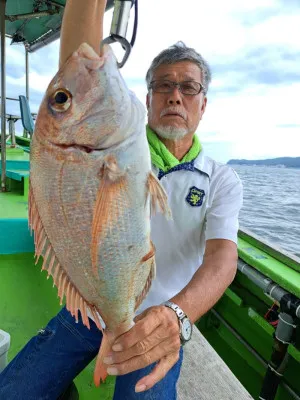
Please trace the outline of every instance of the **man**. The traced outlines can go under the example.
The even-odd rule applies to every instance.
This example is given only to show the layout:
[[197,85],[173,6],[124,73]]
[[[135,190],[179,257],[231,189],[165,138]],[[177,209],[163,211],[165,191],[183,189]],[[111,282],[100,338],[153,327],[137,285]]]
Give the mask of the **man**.
[[[208,65],[196,51],[178,43],[158,55],[153,61],[146,78],[148,89],[147,99],[148,119],[147,133],[154,170],[168,194],[169,203],[173,214],[173,221],[167,221],[160,213],[151,220],[151,234],[156,250],[157,276],[147,297],[138,311],[135,326],[116,340],[112,352],[105,360],[109,374],[117,376],[114,400],[154,399],[165,400],[176,400],[176,383],[179,376],[183,353],[181,345],[191,338],[191,325],[210,309],[222,295],[235,276],[237,261],[237,245],[238,214],[242,201],[242,188],[240,180],[230,167],[219,164],[205,156],[195,132],[205,111],[207,100],[206,96],[211,75]],[[93,322],[89,331],[81,322],[77,324],[65,307],[37,336],[32,339],[3,372],[0,376],[0,399],[15,400],[57,399],[75,377],[97,354],[101,340],[101,334]],[[96,35],[102,22],[99,16],[104,10],[105,0],[88,0],[83,6],[76,2],[76,11],[70,0],[65,11],[61,50],[61,65],[81,42],[85,41],[97,48],[100,37]],[[89,20],[89,34],[84,27]]]

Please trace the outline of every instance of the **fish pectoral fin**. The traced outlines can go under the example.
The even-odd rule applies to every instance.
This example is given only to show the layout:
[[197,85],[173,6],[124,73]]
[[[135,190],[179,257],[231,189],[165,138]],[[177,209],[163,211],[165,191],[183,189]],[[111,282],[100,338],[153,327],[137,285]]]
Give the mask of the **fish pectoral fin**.
[[97,276],[98,267],[97,269],[99,250],[99,244],[108,232],[113,230],[118,221],[124,214],[129,204],[129,195],[127,174],[120,170],[114,157],[108,155],[101,169],[101,183],[97,195],[93,214],[92,229],[91,257],[93,273]]
[[58,296],[60,299],[60,305],[62,305],[64,297],[66,297],[66,307],[70,313],[74,316],[78,323],[78,310],[81,314],[83,323],[90,330],[90,326],[87,311],[90,310],[94,318],[96,325],[102,331],[102,327],[98,315],[94,306],[90,304],[83,298],[78,290],[71,280],[69,276],[60,263],[52,246],[51,242],[46,233],[34,198],[32,187],[30,187],[29,196],[29,222],[30,228],[34,230],[34,239],[35,247],[36,265],[41,255],[43,258],[42,270],[46,270],[48,273],[48,277],[52,276],[54,285],[58,288]]
[[151,212],[155,215],[158,209],[170,219],[172,216],[172,214],[168,204],[167,195],[164,189],[157,178],[153,173],[152,171],[151,171],[148,176],[148,177],[146,185],[146,200],[150,194],[151,204]]
[[155,247],[152,241],[150,241],[150,251],[142,258],[141,262],[143,263],[148,261],[152,259],[155,255]]
[[150,242],[151,247],[150,250],[141,260],[142,268],[149,268],[149,274],[144,287],[141,293],[136,297],[135,302],[135,310],[137,310],[140,305],[145,298],[149,291],[152,283],[153,279],[155,279],[156,273],[155,252],[155,248],[151,240]]

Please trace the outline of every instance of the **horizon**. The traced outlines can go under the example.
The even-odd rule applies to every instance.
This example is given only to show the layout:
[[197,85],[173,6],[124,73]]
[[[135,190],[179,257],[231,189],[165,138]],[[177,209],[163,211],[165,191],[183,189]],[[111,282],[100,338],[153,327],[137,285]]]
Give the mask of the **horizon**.
[[235,158],[228,161],[236,160],[241,161],[266,161],[270,160],[285,159],[300,159],[300,155],[298,156],[293,157],[285,156],[281,156],[272,158],[260,159],[243,159],[245,158],[237,159]]
[[[300,141],[299,135],[300,115],[297,104],[300,90],[300,72],[298,67],[300,58],[300,23],[300,4],[293,0],[287,5],[284,0],[255,0],[241,3],[237,0],[228,0],[225,5],[214,0],[202,7],[197,0],[190,0],[190,8],[183,9],[182,4],[179,0],[166,0],[162,3],[157,0],[140,5],[138,34],[131,56],[121,72],[129,88],[134,91],[139,99],[145,104],[146,91],[145,76],[152,59],[163,49],[181,40],[188,46],[196,49],[208,62],[212,71],[212,80],[208,93],[208,106],[196,132],[202,144],[206,154],[220,162],[227,162],[232,159],[259,160],[284,157],[298,157]],[[29,55],[30,72],[29,77],[29,99],[31,111],[36,113],[48,84],[57,71],[59,47],[59,40],[38,51]],[[25,94],[25,62],[24,47],[16,45],[10,46],[7,38],[7,97],[16,97],[21,94]],[[109,34],[112,15],[112,10],[105,14],[104,25],[104,37]],[[20,115],[17,102],[7,101],[7,113]],[[123,53],[113,44],[113,48],[119,58]],[[155,29],[149,28],[149,21],[155,21]],[[16,125],[18,134],[22,131],[20,121]],[[128,30],[128,38],[131,34],[133,17]],[[166,20],[166,14],[173,17]]]

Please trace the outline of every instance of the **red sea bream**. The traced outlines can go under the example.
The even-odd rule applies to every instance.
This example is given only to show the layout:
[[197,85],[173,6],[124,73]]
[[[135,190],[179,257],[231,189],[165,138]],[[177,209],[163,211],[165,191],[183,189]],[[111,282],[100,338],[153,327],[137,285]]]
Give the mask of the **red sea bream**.
[[151,171],[150,155],[145,132],[145,116],[144,107],[133,93],[129,91],[119,72],[114,54],[110,48],[106,47],[102,56],[98,56],[90,46],[83,44],[65,63],[50,83],[38,112],[31,148],[31,161],[29,207],[29,223],[34,232],[36,257],[44,256],[43,268],[52,276],[62,301],[65,296],[67,308],[78,321],[79,310],[84,324],[89,328],[88,314],[93,318],[99,329],[103,330],[99,313],[105,324],[104,336],[97,360],[94,377],[97,386],[107,375],[101,360],[110,349],[112,340],[133,327],[135,311],[147,294],[155,274],[155,252],[150,239],[150,205],[159,207],[162,211],[167,212],[166,194]]

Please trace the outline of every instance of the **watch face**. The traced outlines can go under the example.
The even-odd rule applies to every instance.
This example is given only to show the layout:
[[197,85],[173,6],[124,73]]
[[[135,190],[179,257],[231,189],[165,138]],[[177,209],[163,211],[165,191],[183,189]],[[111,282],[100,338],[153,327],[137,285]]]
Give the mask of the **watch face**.
[[189,320],[187,319],[185,319],[182,323],[182,336],[184,340],[189,340],[191,336],[192,330],[192,326]]

